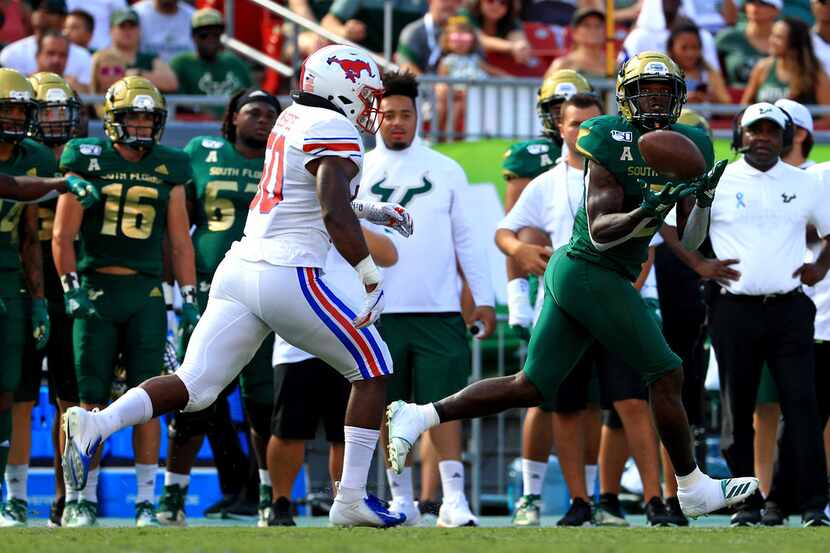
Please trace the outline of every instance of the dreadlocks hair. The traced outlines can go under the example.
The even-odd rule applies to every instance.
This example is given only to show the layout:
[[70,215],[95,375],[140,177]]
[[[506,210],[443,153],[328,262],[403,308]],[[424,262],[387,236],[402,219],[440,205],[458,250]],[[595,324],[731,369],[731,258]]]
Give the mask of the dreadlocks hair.
[[383,98],[398,95],[409,97],[415,103],[418,93],[418,83],[415,75],[407,71],[395,71],[384,73],[382,78],[384,89]]
[[229,101],[223,118],[221,131],[224,138],[233,145],[236,141],[236,126],[233,122],[233,116],[238,110],[237,106],[240,99],[245,95],[251,91],[243,88],[232,95]]

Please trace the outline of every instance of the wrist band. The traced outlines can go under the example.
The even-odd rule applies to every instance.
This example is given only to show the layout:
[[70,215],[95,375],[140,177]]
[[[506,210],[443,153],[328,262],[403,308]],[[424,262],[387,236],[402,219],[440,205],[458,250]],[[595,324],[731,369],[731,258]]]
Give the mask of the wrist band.
[[372,284],[376,284],[381,281],[380,274],[377,267],[371,257],[371,255],[369,255],[353,267],[359,274],[364,285]]
[[174,306],[174,299],[173,286],[166,282],[162,282],[162,289],[163,295],[167,310],[169,311],[173,310]]
[[196,290],[194,285],[187,285],[181,287],[182,298],[184,303],[196,303],[197,298],[196,294]]
[[60,280],[65,293],[76,289],[80,288],[79,278],[76,272],[70,272],[61,276]]
[[368,206],[366,202],[359,200],[353,200],[351,203],[352,210],[358,219],[365,218],[368,214]]

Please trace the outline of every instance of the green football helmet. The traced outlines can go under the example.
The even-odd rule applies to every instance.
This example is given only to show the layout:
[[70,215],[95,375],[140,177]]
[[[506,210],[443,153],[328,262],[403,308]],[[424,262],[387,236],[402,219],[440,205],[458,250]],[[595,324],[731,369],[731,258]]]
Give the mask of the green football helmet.
[[80,111],[82,107],[75,93],[62,77],[54,73],[46,72],[38,72],[28,79],[33,88],[36,107],[36,115],[29,131],[30,137],[49,146],[55,146],[63,144],[75,136],[80,120]]
[[[115,143],[120,143],[138,149],[149,149],[160,141],[163,134],[167,113],[165,100],[157,88],[148,79],[138,76],[128,76],[114,83],[105,94],[104,109],[104,127],[107,137]],[[146,114],[148,119],[148,124],[128,124],[126,117],[131,114]]]
[[678,123],[697,128],[705,132],[712,139],[712,132],[708,121],[701,115],[692,109],[688,108],[683,108],[677,120]]
[[546,137],[555,141],[561,145],[561,139],[558,127],[558,122],[560,117],[559,106],[573,95],[579,93],[592,93],[593,89],[587,80],[579,73],[570,69],[561,69],[553,72],[544,80],[537,94],[537,111],[542,122],[543,133]]
[[[667,55],[654,51],[645,51],[631,58],[622,65],[619,71],[616,83],[616,97],[620,112],[625,119],[645,130],[653,130],[667,127],[676,121],[687,99],[685,79],[682,69]],[[648,92],[641,89],[643,84],[654,82],[668,83],[671,87],[670,92]],[[656,101],[661,101],[663,104],[658,111]],[[644,105],[644,102],[651,102],[650,106]]]
[[34,91],[28,80],[16,70],[8,68],[0,68],[0,142],[17,143],[23,140],[27,135],[35,115]]

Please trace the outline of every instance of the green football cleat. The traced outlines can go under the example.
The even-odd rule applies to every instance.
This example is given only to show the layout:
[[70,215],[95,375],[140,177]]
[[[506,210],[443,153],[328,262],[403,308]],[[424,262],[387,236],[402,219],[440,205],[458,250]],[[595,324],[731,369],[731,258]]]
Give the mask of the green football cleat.
[[135,504],[135,519],[137,528],[156,527],[160,527],[161,524],[156,515],[156,510],[154,505],[148,501]]
[[540,509],[541,495],[523,495],[517,502],[515,511],[513,516],[512,523],[515,526],[523,527],[536,526],[540,526]]
[[70,504],[75,502],[68,502],[64,512],[64,520],[63,527],[74,528],[93,527],[97,526],[97,503],[81,499],[70,510]]
[[0,511],[0,528],[23,527],[27,526],[28,510],[28,505],[26,501],[16,498],[12,498],[5,503]]
[[259,495],[258,514],[257,527],[268,527],[268,521],[270,516],[272,499],[272,487],[267,485],[260,484],[259,489]]
[[183,489],[179,484],[165,486],[162,496],[159,500],[159,505],[156,516],[161,526],[187,527],[187,521],[185,511],[185,506],[188,488],[186,485]]

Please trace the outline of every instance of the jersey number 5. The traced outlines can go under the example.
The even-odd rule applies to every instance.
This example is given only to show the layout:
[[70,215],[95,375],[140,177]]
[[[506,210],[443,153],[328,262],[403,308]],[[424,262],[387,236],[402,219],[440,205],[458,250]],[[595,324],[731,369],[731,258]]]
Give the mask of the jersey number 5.
[[[283,176],[285,136],[281,134],[277,137],[275,134],[271,134],[268,141],[267,150],[266,166],[261,178],[257,192],[250,205],[250,210],[254,209],[259,202],[259,207],[260,213],[267,214],[283,199]],[[276,165],[276,174],[274,180],[274,187],[273,194],[269,194],[267,187],[274,171]]]

